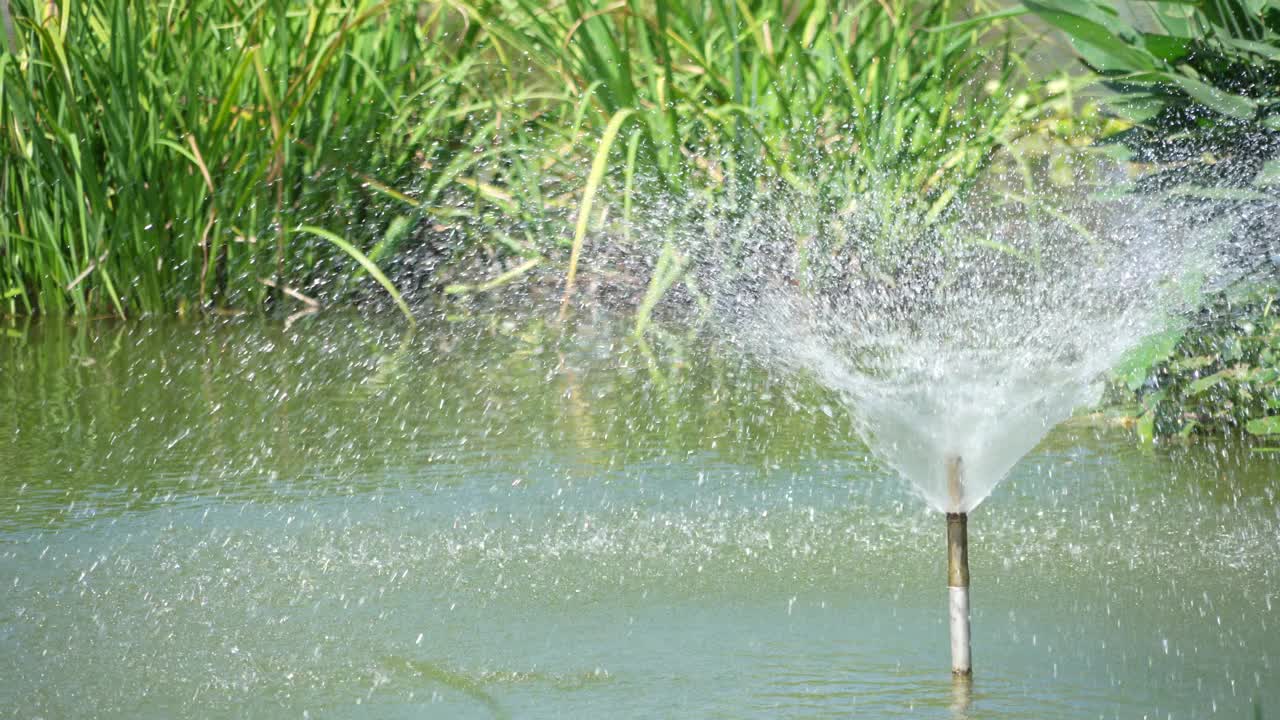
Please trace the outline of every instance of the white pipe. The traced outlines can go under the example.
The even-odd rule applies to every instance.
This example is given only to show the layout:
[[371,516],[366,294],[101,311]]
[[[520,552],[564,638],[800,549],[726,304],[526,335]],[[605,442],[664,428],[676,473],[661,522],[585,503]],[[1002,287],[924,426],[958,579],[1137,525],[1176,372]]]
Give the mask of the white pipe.
[[969,587],[950,586],[949,591],[950,600],[949,607],[952,668],[954,674],[967,676],[972,673],[970,632],[969,597]]

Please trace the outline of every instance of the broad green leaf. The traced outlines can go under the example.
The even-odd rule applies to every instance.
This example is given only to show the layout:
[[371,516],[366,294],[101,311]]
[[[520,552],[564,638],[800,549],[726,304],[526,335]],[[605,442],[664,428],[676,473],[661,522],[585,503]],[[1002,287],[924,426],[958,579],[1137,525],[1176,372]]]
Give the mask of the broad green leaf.
[[1226,92],[1210,85],[1185,75],[1170,73],[1162,73],[1169,79],[1176,83],[1194,99],[1222,114],[1244,120],[1252,119],[1256,116],[1257,107],[1254,101],[1248,98]]
[[1155,414],[1154,410],[1148,410],[1139,417],[1136,426],[1136,431],[1141,442],[1146,443],[1151,443],[1154,439],[1154,418]]
[[815,39],[822,24],[828,20],[827,7],[826,0],[818,0],[814,5],[805,24],[802,37],[802,46],[808,48],[812,46]]
[[1266,161],[1254,181],[1255,185],[1267,187],[1276,185],[1280,185],[1280,160],[1274,159]]
[[1085,0],[1024,0],[1024,4],[1046,21],[1064,32],[1085,61],[1100,72],[1154,72],[1162,66],[1152,54],[1134,45],[1139,36],[1135,30],[1096,4]]
[[1280,415],[1257,418],[1249,421],[1246,425],[1247,432],[1254,435],[1269,435],[1280,434]]
[[1175,65],[1180,62],[1192,51],[1194,43],[1191,38],[1152,33],[1143,33],[1143,40],[1145,49],[1157,58],[1171,65]]
[[1206,355],[1201,355],[1180,359],[1169,364],[1169,371],[1176,373],[1183,373],[1207,367],[1217,362],[1216,356]]
[[1150,336],[1123,357],[1114,370],[1117,377],[1121,378],[1128,388],[1135,391],[1142,387],[1151,368],[1168,358],[1185,332],[1185,328],[1179,324],[1162,332]]
[[1139,73],[1129,77],[1129,81],[1172,84],[1179,88],[1195,101],[1219,113],[1239,119],[1247,120],[1255,118],[1257,107],[1253,100],[1226,92],[1188,76],[1169,72],[1157,71],[1146,73]]
[[1188,385],[1186,394],[1189,396],[1195,396],[1216,385],[1220,382],[1231,377],[1231,370],[1227,369],[1194,381]]
[[1141,95],[1133,94],[1122,95],[1108,101],[1107,106],[1117,114],[1135,123],[1146,123],[1157,117],[1164,109],[1168,102],[1168,96],[1154,93]]
[[1245,375],[1244,379],[1248,382],[1258,384],[1274,384],[1280,377],[1280,370],[1269,367],[1254,368]]
[[1248,40],[1237,38],[1227,38],[1226,43],[1243,51],[1255,54],[1273,62],[1280,62],[1280,45],[1273,39],[1271,43]]
[[1196,10],[1195,6],[1198,0],[1184,1],[1169,1],[1150,3],[1155,17],[1167,34],[1182,37],[1190,37],[1195,35],[1195,27],[1192,22],[1196,16]]
[[389,223],[383,237],[371,250],[368,254],[369,260],[376,263],[388,252],[393,252],[408,235],[408,231],[411,227],[412,223],[409,217],[402,215],[398,215]]

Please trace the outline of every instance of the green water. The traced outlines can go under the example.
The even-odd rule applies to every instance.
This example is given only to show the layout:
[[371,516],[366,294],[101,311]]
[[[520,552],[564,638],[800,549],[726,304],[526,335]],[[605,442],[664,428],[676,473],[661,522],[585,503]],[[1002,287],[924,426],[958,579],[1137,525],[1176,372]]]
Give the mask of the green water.
[[949,679],[943,521],[864,454],[836,400],[818,388],[777,383],[708,343],[675,336],[641,347],[605,318],[566,338],[537,321],[434,323],[407,337],[393,324],[311,318],[288,330],[267,322],[10,325],[0,340],[0,716],[47,718],[296,717],[718,717],[1231,718],[1280,717],[1280,510],[1276,461],[1240,445],[1205,443],[1182,449],[1142,449],[1124,431],[1075,426],[1055,431],[970,518],[976,679],[967,697]]

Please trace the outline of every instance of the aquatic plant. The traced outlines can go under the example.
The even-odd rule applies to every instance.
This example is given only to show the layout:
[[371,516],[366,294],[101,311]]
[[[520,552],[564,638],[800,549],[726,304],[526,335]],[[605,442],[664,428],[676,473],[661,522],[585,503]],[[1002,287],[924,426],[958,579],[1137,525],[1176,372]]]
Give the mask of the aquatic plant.
[[1140,397],[1139,433],[1148,440],[1156,435],[1185,435],[1212,428],[1235,427],[1270,435],[1280,403],[1280,380],[1269,370],[1276,350],[1273,305],[1280,266],[1280,131],[1280,3],[1270,0],[1198,0],[1194,2],[1148,2],[1132,20],[1121,16],[1110,3],[1025,0],[1025,6],[1065,33],[1086,63],[1114,93],[1106,107],[1130,121],[1133,127],[1104,140],[1143,171],[1128,191],[1172,199],[1196,212],[1206,223],[1229,217],[1231,231],[1220,250],[1246,269],[1240,285],[1211,298],[1193,324],[1181,323],[1158,335],[1129,362],[1122,379]]
[[[541,267],[554,282],[577,271],[578,259],[611,218],[632,219],[649,202],[676,199],[702,207],[751,197],[762,173],[821,199],[830,212],[864,190],[938,214],[978,180],[996,150],[1034,125],[1051,93],[1029,84],[1016,38],[987,24],[966,22],[948,0],[829,2],[630,2],[599,6],[574,1],[547,7],[523,0],[432,4],[327,0],[241,5],[223,0],[135,7],[121,0],[61,3],[14,1],[12,49],[0,56],[1,125],[0,307],[5,314],[219,312],[346,301],[356,288],[378,289],[356,251],[385,273],[409,302],[445,290],[455,294],[495,289]],[[637,270],[650,307],[679,273],[661,243],[622,230],[604,239],[664,271]],[[601,252],[582,257],[587,266],[602,267],[619,253]]]
[[1134,123],[1130,129],[1107,138],[1107,143],[1123,150],[1127,160],[1149,167],[1136,186],[1142,192],[1172,192],[1213,201],[1203,206],[1208,213],[1225,201],[1257,203],[1256,224],[1262,225],[1277,212],[1273,189],[1280,175],[1280,3],[1239,0],[1158,1],[1143,3],[1145,24],[1157,26],[1158,32],[1146,31],[1122,18],[1110,3],[1025,0],[1024,4],[1067,35],[1084,61],[1115,94],[1107,100],[1107,108]]
[[1136,395],[1140,407],[1136,408],[1138,434],[1147,442],[1161,436],[1187,437],[1202,432],[1223,429],[1259,436],[1273,444],[1280,434],[1280,309],[1277,305],[1278,292],[1274,286],[1256,283],[1235,288],[1214,298],[1196,325],[1178,327],[1156,337],[1125,379],[1128,389]]
[[345,253],[297,227],[311,221],[345,235],[358,226],[371,255],[386,254],[405,241],[414,224],[384,214],[392,198],[406,201],[405,208],[431,207],[452,184],[452,178],[477,159],[464,150],[493,129],[467,117],[468,78],[476,72],[474,32],[454,31],[444,9],[390,2],[266,2],[247,6],[218,0],[172,5],[95,0],[60,4],[22,1],[13,4],[16,50],[0,56],[3,176],[0,180],[0,290],[7,313],[62,312],[124,314],[251,307],[282,299],[286,286],[304,294],[363,271]]
[[[542,71],[532,77],[552,90],[576,97],[588,89],[595,111],[586,117],[600,127],[622,109],[637,112],[628,169],[673,195],[691,187],[707,188],[729,176],[749,185],[762,168],[799,185],[830,184],[843,193],[868,190],[872,182],[887,183],[896,197],[922,195],[936,211],[976,176],[994,150],[1019,132],[1041,108],[1022,92],[1026,71],[1010,33],[958,22],[951,2],[921,2],[914,0],[794,3],[772,0],[748,3],[711,0],[689,3],[619,3],[599,8],[577,0],[552,5],[516,0],[467,4],[509,56],[519,56]],[[816,178],[810,169],[828,159],[838,175]]]

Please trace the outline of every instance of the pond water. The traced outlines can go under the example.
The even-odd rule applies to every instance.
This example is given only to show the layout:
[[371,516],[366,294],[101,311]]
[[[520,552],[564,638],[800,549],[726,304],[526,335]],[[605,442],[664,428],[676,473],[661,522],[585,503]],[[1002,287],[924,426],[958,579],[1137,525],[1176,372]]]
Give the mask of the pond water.
[[970,520],[975,678],[970,693],[954,686],[949,673],[943,520],[866,455],[836,399],[800,381],[781,384],[696,336],[667,335],[650,347],[628,338],[626,325],[603,317],[566,335],[539,320],[436,322],[408,336],[398,326],[353,318],[305,319],[289,330],[267,321],[10,325],[0,339],[0,714],[27,717],[758,717],[1203,718],[1280,717],[1280,476],[1273,458],[1221,440],[1180,448],[1140,448],[1126,431],[1070,421],[1025,458]]

